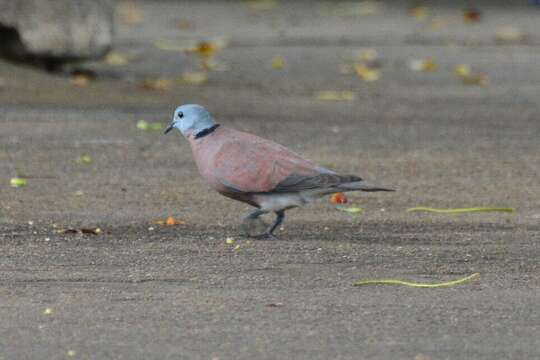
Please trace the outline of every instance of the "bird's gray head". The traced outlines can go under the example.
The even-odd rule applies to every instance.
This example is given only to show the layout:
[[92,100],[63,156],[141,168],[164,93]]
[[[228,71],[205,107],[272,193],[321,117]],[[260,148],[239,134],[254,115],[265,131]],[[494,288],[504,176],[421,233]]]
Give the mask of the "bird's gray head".
[[179,129],[182,134],[187,138],[193,137],[195,138],[204,131],[210,129],[215,128],[216,124],[215,122],[209,113],[203,106],[195,104],[188,104],[177,107],[174,113],[172,121],[165,131],[165,135],[174,128]]

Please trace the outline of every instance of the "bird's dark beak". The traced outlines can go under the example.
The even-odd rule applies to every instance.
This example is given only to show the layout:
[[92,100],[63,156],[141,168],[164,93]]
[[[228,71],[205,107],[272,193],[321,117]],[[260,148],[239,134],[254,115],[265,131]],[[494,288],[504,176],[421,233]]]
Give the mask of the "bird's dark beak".
[[166,134],[170,132],[174,127],[174,123],[170,123],[166,129],[165,128],[164,134]]

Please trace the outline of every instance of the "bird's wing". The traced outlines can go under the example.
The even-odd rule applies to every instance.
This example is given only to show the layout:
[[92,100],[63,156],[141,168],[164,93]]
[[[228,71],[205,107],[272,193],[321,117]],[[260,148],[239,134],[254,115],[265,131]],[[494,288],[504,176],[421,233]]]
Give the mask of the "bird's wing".
[[238,132],[235,136],[224,142],[214,156],[212,165],[215,179],[232,192],[247,193],[296,191],[307,186],[314,186],[314,183],[310,184],[308,178],[315,182],[317,176],[332,174],[334,172],[316,165],[281,145],[255,136],[250,134]]
[[288,192],[295,192],[316,189],[331,189],[343,184],[358,182],[363,181],[360,177],[352,175],[347,175],[328,173],[322,173],[314,175],[309,175],[291,174],[279,183],[272,191],[273,192],[283,193]]

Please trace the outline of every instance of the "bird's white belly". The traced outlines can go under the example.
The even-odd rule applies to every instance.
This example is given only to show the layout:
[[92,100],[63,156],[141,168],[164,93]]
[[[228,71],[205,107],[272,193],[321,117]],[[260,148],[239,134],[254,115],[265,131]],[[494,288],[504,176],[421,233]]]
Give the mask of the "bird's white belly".
[[277,211],[287,209],[304,205],[320,197],[321,195],[317,193],[311,192],[303,192],[299,193],[291,193],[269,194],[258,194],[254,196],[254,199],[259,205],[262,210],[273,211]]

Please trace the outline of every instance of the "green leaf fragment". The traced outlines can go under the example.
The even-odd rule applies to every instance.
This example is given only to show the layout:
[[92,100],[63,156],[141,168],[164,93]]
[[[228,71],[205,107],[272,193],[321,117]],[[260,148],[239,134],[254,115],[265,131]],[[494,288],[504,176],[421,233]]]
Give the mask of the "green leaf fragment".
[[10,180],[10,185],[13,187],[22,187],[27,185],[27,180],[25,179],[15,177]]
[[148,122],[144,120],[139,120],[136,125],[137,128],[144,131],[151,130],[162,130],[164,126],[163,125],[162,123],[158,122]]
[[423,211],[428,212],[448,214],[468,213],[475,212],[513,212],[516,210],[513,208],[499,208],[483,207],[461,208],[451,208],[445,209],[425,207],[414,207],[407,209],[407,212],[418,212]]
[[393,279],[364,280],[355,282],[352,286],[375,285],[399,285],[417,288],[439,288],[448,287],[460,284],[473,279],[479,276],[479,273],[475,273],[464,278],[459,279],[447,282],[435,283],[433,284],[419,283]]
[[363,209],[359,207],[347,207],[337,206],[339,207],[335,207],[339,210],[350,213],[357,214],[363,213]]
[[77,163],[82,164],[90,164],[92,161],[92,157],[90,155],[86,154],[77,159]]

